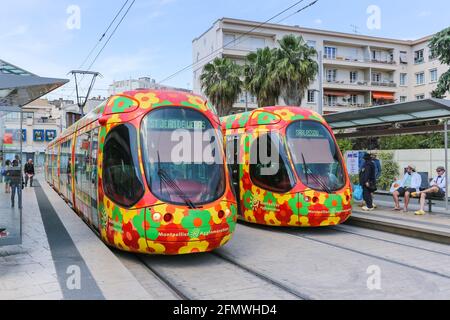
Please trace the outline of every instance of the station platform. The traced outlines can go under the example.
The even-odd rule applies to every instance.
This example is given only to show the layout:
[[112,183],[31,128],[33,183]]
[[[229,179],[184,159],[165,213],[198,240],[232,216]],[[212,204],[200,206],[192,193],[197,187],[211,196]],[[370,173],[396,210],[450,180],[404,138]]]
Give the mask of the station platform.
[[422,216],[416,216],[414,212],[418,210],[417,198],[412,200],[408,212],[398,211],[393,211],[393,202],[390,197],[376,197],[375,201],[378,207],[374,211],[368,212],[364,212],[358,204],[354,204],[352,216],[347,223],[351,225],[378,230],[410,237],[447,244],[450,244],[450,212],[446,212],[443,207],[443,203],[439,203],[434,207],[432,212]]
[[[28,299],[71,300],[92,300],[96,299],[129,300],[166,299],[146,290],[131,271],[115,253],[111,251],[53,190],[40,178],[32,188],[24,188],[23,193],[23,216],[22,245],[0,247],[0,300]],[[0,215],[4,221],[17,218],[19,211],[10,207],[9,195],[3,194],[0,206]]]

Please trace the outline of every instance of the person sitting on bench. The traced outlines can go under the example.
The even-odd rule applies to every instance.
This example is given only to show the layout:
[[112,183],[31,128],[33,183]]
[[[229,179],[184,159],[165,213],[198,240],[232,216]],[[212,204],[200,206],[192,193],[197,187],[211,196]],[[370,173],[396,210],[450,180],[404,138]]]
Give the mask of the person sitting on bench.
[[445,198],[446,192],[446,180],[445,173],[446,171],[444,167],[441,166],[436,169],[437,175],[430,183],[430,188],[416,192],[410,194],[414,197],[420,197],[420,210],[415,212],[416,215],[425,215],[426,213],[424,209],[425,208],[426,200],[427,196],[430,196],[440,198]]
[[419,192],[422,181],[421,175],[417,173],[415,166],[410,165],[406,168],[406,172],[404,177],[400,183],[400,188],[396,190],[393,194],[395,205],[394,211],[399,211],[401,210],[399,202],[399,197],[404,196],[404,212],[408,212],[408,208],[410,197],[413,192]]

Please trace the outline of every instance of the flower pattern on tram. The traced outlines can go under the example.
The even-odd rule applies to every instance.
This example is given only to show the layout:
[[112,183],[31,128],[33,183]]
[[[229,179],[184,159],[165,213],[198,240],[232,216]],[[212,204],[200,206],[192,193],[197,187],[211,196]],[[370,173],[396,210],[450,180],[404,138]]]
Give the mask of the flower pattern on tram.
[[296,107],[267,107],[245,113],[232,115],[221,119],[222,127],[226,135],[240,135],[240,159],[239,173],[240,179],[239,184],[241,204],[240,209],[240,218],[249,222],[278,226],[290,226],[315,227],[333,225],[345,222],[351,214],[351,189],[348,175],[346,185],[340,190],[332,194],[311,190],[305,187],[296,176],[296,186],[289,192],[285,194],[280,194],[261,189],[254,185],[250,176],[249,156],[251,145],[257,137],[272,130],[284,133],[287,127],[291,122],[301,120],[311,120],[321,123],[331,130],[322,116],[313,111]]
[[139,102],[140,107],[145,110],[152,108],[153,106],[154,105],[160,102],[160,100],[156,95],[155,93],[139,93],[135,95],[135,97]]
[[[139,132],[142,119],[148,112],[161,107],[178,107],[194,109],[203,113],[211,122],[216,130],[220,130],[215,108],[199,96],[183,92],[150,90],[140,90],[127,92],[112,97],[75,125],[71,127],[66,136],[70,134],[74,138],[76,132],[81,129],[87,131],[92,129],[99,128],[97,161],[98,165],[97,175],[98,187],[97,197],[99,220],[99,230],[102,240],[109,245],[128,251],[150,254],[160,254],[173,255],[209,251],[213,250],[227,243],[231,238],[237,222],[237,213],[236,202],[230,184],[227,180],[224,194],[213,202],[202,205],[202,209],[195,210],[183,205],[173,205],[159,201],[144,184],[145,194],[132,208],[125,208],[118,205],[111,199],[107,197],[103,188],[103,164],[105,143],[108,133],[117,126],[125,123],[136,128],[136,132]],[[137,144],[140,176],[145,177],[139,138]],[[228,177],[228,170],[225,165],[225,176]],[[72,176],[75,176],[74,166],[72,166]],[[52,144],[62,141],[57,139]]]

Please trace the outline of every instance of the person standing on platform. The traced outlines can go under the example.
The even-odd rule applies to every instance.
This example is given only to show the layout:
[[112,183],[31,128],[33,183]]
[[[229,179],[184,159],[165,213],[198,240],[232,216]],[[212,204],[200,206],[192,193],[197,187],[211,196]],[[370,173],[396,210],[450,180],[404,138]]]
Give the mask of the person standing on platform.
[[363,189],[363,197],[366,205],[361,209],[364,211],[374,211],[372,194],[375,190],[374,189],[376,184],[375,171],[375,166],[373,162],[370,154],[366,153],[363,158],[365,161],[359,175],[360,183]]
[[30,182],[30,187],[32,187],[33,181],[33,180],[35,173],[34,165],[32,159],[28,159],[30,160],[25,164],[24,168],[25,180],[25,187],[27,187],[28,183],[29,180]]
[[2,176],[4,177],[5,189],[5,193],[9,193],[11,192],[10,187],[10,183],[9,170],[11,166],[11,162],[10,160],[6,160],[5,165],[2,169]]
[[21,171],[19,163],[17,160],[13,160],[12,166],[8,172],[10,178],[11,192],[11,207],[14,208],[15,206],[15,196],[17,192],[18,198],[18,206],[20,210],[22,207],[22,194],[23,180]]

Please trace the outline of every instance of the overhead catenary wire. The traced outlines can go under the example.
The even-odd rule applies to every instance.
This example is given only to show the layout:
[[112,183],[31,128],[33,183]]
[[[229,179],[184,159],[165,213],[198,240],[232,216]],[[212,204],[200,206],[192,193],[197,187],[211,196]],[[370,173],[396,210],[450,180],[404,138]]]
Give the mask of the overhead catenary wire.
[[90,65],[88,69],[88,71],[90,71],[93,65],[94,65],[98,58],[101,54],[110,41],[112,37],[113,37],[117,30],[124,20],[133,6],[136,1],[137,0],[133,0],[126,11],[122,17],[119,22],[114,29],[101,49],[96,56]]
[[[120,20],[108,38],[103,46],[97,54],[89,66],[87,70],[88,71],[90,71],[97,60],[112,38],[126,17],[136,1],[137,0],[133,0],[125,12],[122,16]],[[109,25],[105,32],[102,35],[100,39],[95,48],[99,45],[104,38],[115,22],[129,1],[130,0],[126,0],[126,1],[121,8]],[[80,81],[80,85],[82,83],[85,77],[85,75],[83,75]],[[75,91],[76,90],[72,91],[71,96]],[[85,63],[84,61],[83,66]]]
[[[197,65],[202,62],[206,59],[216,54],[228,46],[234,43],[237,44],[241,43],[244,37],[250,34],[254,31],[259,29],[271,21],[280,16],[305,1],[306,0],[300,0],[295,3],[282,11],[273,16],[267,20],[259,24],[243,34],[225,44],[221,47],[213,51],[205,56],[201,58],[197,61],[181,69],[158,82],[159,85],[173,78],[179,74]],[[288,18],[303,11],[312,6],[316,4],[319,0],[316,0],[303,7],[298,10],[289,16],[279,21],[283,21]]]
[[111,22],[110,23],[106,30],[103,33],[100,38],[96,43],[96,44],[89,53],[80,66],[79,69],[82,69],[85,64],[91,56],[94,51],[96,50],[99,45],[103,40],[106,36],[108,32],[113,25],[114,23],[122,12],[125,7],[129,1],[130,0],[126,0]]

